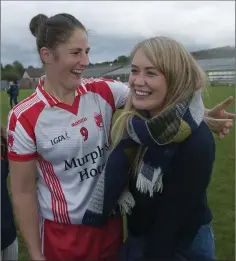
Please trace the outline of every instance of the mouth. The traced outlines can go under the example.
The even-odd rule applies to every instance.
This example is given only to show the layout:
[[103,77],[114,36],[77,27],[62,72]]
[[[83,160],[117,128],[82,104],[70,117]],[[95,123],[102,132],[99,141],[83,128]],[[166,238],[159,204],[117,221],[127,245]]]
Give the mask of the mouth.
[[134,92],[137,97],[141,97],[144,98],[149,96],[153,93],[152,92],[148,91],[143,91],[134,89]]
[[83,72],[83,69],[75,69],[71,70],[71,73],[77,77],[77,78],[81,76]]

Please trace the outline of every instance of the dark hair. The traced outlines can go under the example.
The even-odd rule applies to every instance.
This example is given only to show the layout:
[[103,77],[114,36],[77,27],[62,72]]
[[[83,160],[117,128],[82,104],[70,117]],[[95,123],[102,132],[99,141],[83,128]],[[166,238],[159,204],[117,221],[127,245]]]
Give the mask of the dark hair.
[[7,145],[6,132],[4,127],[3,126],[2,124],[1,127],[1,156],[3,159],[7,159]]
[[46,47],[52,49],[56,48],[59,44],[64,43],[67,41],[75,29],[78,28],[83,30],[87,32],[83,24],[79,21],[73,16],[65,13],[61,13],[53,16],[49,18],[43,14],[39,14],[32,18],[29,25],[30,30],[32,34],[36,37],[36,41],[38,53],[42,47]]

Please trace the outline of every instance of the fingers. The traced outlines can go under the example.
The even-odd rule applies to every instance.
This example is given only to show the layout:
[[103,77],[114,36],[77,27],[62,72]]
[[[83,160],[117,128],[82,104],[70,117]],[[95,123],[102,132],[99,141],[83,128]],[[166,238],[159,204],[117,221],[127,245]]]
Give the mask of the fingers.
[[232,127],[233,125],[233,124],[232,120],[229,120],[224,123],[222,123],[222,127],[221,128],[220,133],[224,133],[222,134],[227,135]]
[[223,134],[226,135],[229,133],[229,129],[227,128],[223,128],[222,131]]
[[227,124],[226,122],[226,127],[231,128],[233,125],[233,121],[232,120],[228,120]]
[[228,98],[219,104],[214,107],[217,108],[219,110],[223,110],[231,104],[234,98],[232,97],[234,96],[229,96]]
[[232,120],[226,120],[228,121],[223,120],[221,121],[222,125],[221,130],[219,132],[217,136],[219,140],[221,140],[229,133],[231,128],[232,128],[233,124]]
[[214,121],[217,125],[219,127],[223,126],[228,127],[232,127],[233,123],[233,120],[231,119],[220,119],[208,118],[206,118],[211,120],[209,121]]
[[225,135],[224,135],[221,133],[217,136],[219,140],[222,140],[223,139]]
[[233,125],[233,121],[230,119],[225,120],[225,118],[222,122],[222,123],[224,127],[222,128],[231,128]]
[[221,131],[217,136],[219,140],[221,140],[229,133],[229,129],[224,129],[223,131],[222,129],[222,133]]
[[215,106],[213,110],[216,111],[218,111],[225,110],[227,106],[228,106],[232,103],[233,99],[232,95],[231,97],[230,95],[227,99],[220,103]]
[[235,120],[236,118],[236,114],[235,113],[231,113],[225,112],[224,118],[226,119],[230,119]]

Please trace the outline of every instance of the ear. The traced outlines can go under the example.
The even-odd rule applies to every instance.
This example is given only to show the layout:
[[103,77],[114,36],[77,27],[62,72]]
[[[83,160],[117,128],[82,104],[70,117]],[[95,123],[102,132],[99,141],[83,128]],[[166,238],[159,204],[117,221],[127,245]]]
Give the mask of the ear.
[[42,60],[45,64],[51,64],[53,61],[53,54],[51,50],[45,47],[42,47],[40,50],[40,56]]

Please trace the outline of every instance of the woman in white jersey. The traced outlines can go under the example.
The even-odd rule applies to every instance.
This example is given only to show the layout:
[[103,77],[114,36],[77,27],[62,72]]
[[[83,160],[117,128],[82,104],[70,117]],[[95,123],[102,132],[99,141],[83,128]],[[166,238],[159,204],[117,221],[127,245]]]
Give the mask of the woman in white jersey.
[[[37,47],[46,75],[39,82],[35,93],[14,107],[9,115],[8,130],[8,142],[12,196],[17,221],[28,248],[31,260],[116,260],[122,241],[122,220],[120,216],[112,215],[107,223],[100,228],[80,224],[98,178],[104,166],[108,156],[110,131],[113,113],[124,105],[129,91],[126,85],[119,82],[98,79],[81,81],[81,76],[85,68],[89,63],[88,55],[89,51],[87,30],[76,18],[68,14],[58,14],[49,18],[43,15],[38,15],[30,21],[30,30],[36,38]],[[231,123],[211,120],[215,123],[211,129],[221,136],[227,134]],[[223,118],[229,114],[222,113],[227,102],[208,112],[210,116]],[[37,191],[35,185],[37,177]]]

